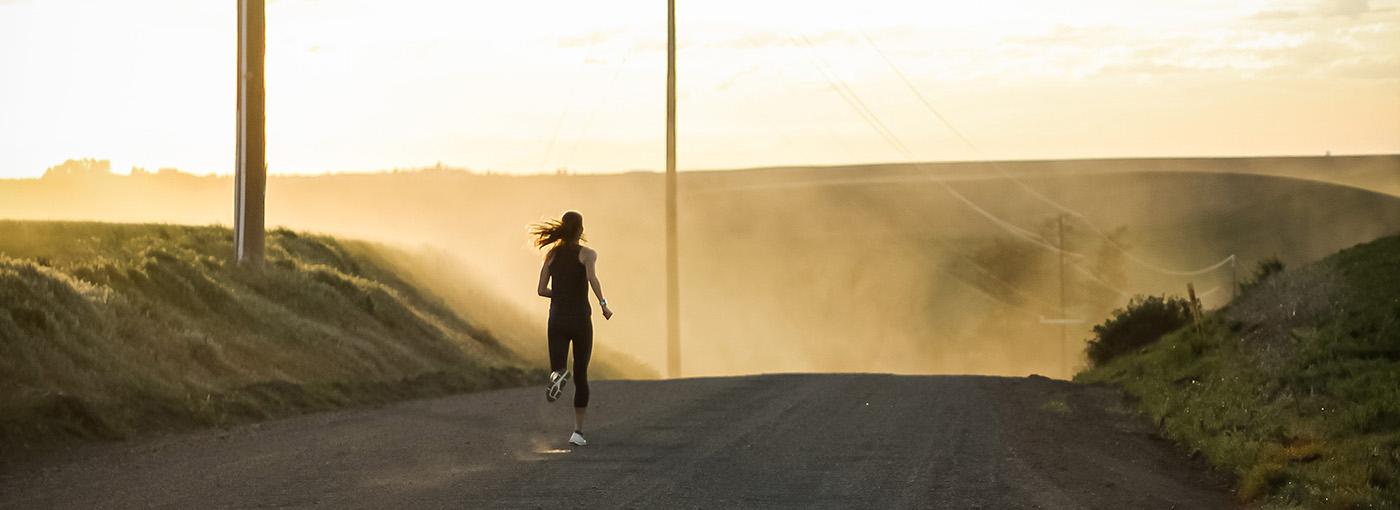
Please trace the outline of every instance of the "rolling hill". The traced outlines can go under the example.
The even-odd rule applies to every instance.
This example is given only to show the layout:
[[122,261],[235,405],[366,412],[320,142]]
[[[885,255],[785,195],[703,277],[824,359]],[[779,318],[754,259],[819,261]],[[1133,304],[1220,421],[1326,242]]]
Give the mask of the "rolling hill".
[[[1060,344],[1061,328],[1041,320],[1099,318],[1134,293],[1180,293],[1192,282],[1212,305],[1229,300],[1232,276],[1230,265],[1192,277],[1161,272],[1206,267],[1234,254],[1241,269],[1268,255],[1296,264],[1315,260],[1338,249],[1400,230],[1400,198],[1385,192],[1400,169],[1400,158],[1378,157],[1022,162],[767,169],[682,173],[680,187],[683,352],[688,375],[792,371],[878,371],[912,373],[1046,374],[1068,376],[1077,365],[1088,322],[1065,326],[1066,344]],[[525,321],[544,317],[544,303],[532,293],[540,255],[526,244],[525,224],[571,209],[583,211],[589,239],[601,252],[600,273],[619,317],[598,327],[599,343],[656,368],[662,363],[662,177],[654,174],[504,176],[432,168],[413,172],[272,177],[269,184],[268,219],[275,225],[441,251],[443,262],[421,270],[424,289],[449,296],[459,280],[438,271],[449,269],[471,276]],[[232,202],[229,179],[170,173],[131,176],[59,175],[37,180],[0,182],[0,217],[228,224]],[[1060,263],[1055,253],[1064,216],[1065,310],[1060,312]]]

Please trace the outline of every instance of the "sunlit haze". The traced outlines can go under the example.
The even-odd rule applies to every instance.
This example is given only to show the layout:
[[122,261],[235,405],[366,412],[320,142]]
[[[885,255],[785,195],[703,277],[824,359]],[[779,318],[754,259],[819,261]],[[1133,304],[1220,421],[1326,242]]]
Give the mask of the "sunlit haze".
[[[1165,1],[803,2],[679,1],[679,163],[685,169],[904,160],[836,93],[843,80],[921,160],[1178,156],[1385,153],[1400,151],[1400,1]],[[268,1],[267,79],[268,159],[272,173],[371,171],[436,164],[512,173],[659,169],[663,160],[665,2],[477,2]],[[0,0],[0,177],[31,177],[70,157],[110,158],[116,171],[173,167],[194,173],[231,173],[234,132],[235,2]],[[880,56],[881,50],[981,152],[938,123]]]

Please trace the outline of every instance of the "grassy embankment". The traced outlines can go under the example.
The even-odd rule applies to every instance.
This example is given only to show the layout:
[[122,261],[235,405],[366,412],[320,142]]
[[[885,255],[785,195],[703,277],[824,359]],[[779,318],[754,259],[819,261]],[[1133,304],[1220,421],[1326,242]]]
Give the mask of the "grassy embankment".
[[231,264],[231,230],[219,227],[0,221],[0,452],[42,448],[78,438],[119,438],[139,433],[235,423],[307,411],[522,384],[542,375],[527,372],[521,358],[492,334],[445,306],[442,300],[397,276],[390,258],[404,255],[375,245],[278,230],[268,233],[266,266],[256,271]]
[[1138,400],[1140,408],[1155,421],[1163,435],[1185,445],[1222,469],[1237,474],[1239,499],[1266,508],[1400,508],[1400,235],[1349,248],[1306,267],[1285,271],[1249,286],[1236,301],[1208,315],[1198,329],[1190,325],[1163,337],[1160,341],[1078,375],[1076,381],[1119,385]]

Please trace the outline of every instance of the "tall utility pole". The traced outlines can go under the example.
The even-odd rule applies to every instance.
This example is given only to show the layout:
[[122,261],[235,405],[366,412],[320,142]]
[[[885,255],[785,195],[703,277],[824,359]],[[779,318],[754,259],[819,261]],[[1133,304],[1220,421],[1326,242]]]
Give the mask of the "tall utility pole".
[[666,131],[666,246],[667,302],[666,316],[667,326],[667,355],[668,377],[680,377],[681,371],[679,324],[677,206],[676,139],[676,51],[675,0],[668,0],[667,78]]
[[265,53],[265,11],[264,0],[237,0],[238,39],[237,60],[237,105],[234,236],[235,259],[240,263],[249,262],[260,265],[264,254],[264,214],[266,181],[264,57]]

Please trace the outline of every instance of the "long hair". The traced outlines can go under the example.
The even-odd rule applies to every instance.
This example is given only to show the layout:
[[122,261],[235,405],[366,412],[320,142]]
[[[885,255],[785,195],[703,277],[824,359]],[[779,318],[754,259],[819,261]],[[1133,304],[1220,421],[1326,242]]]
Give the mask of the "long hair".
[[547,220],[539,223],[535,223],[530,226],[530,235],[534,237],[534,243],[537,248],[543,248],[557,243],[566,244],[576,244],[586,239],[583,234],[583,219],[581,214],[575,211],[564,212],[560,220]]

